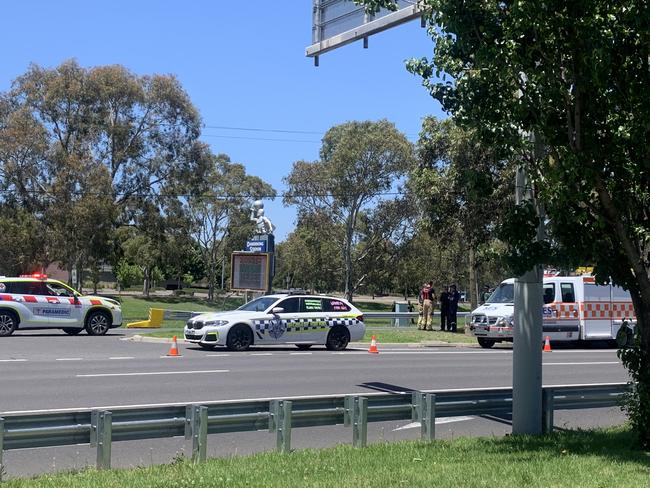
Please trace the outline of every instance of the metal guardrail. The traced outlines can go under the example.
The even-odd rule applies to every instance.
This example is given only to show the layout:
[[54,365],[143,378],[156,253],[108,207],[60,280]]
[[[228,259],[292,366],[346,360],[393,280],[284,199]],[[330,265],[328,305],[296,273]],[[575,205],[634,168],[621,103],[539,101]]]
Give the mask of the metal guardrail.
[[[512,388],[480,389],[406,392],[402,393],[370,393],[365,395],[297,397],[284,399],[267,399],[248,401],[226,401],[184,405],[176,404],[152,407],[119,407],[89,410],[20,414],[0,414],[0,473],[2,473],[2,454],[4,450],[86,444],[97,447],[97,468],[110,468],[112,442],[184,436],[188,440],[192,440],[192,459],[196,461],[206,460],[207,434],[268,430],[276,435],[276,447],[279,452],[289,452],[291,448],[291,429],[296,428],[335,425],[343,425],[352,428],[352,444],[361,448],[367,443],[367,423],[410,419],[421,424],[421,439],[431,440],[435,439],[435,418],[471,415],[505,414],[512,411]],[[621,398],[631,388],[626,383],[589,385],[551,386],[543,388],[543,430],[550,433],[553,429],[553,414],[555,409],[579,409],[618,406]]]

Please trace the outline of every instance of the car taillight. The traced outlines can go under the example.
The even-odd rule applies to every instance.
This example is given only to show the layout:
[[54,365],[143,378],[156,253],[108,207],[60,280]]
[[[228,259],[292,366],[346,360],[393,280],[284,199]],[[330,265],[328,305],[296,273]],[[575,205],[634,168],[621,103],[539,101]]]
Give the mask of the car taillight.
[[364,320],[364,319],[363,315],[357,315],[359,316],[355,317],[357,321],[363,322]]

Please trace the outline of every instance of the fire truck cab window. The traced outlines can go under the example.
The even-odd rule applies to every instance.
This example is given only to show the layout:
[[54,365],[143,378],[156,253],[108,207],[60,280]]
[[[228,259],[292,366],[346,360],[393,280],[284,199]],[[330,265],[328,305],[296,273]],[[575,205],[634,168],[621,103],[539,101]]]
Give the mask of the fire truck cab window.
[[555,287],[553,283],[546,283],[548,284],[544,284],[544,288],[543,299],[544,304],[548,304],[554,302],[555,300]]
[[574,288],[572,283],[561,283],[562,302],[566,302],[571,303],[575,302],[575,297]]

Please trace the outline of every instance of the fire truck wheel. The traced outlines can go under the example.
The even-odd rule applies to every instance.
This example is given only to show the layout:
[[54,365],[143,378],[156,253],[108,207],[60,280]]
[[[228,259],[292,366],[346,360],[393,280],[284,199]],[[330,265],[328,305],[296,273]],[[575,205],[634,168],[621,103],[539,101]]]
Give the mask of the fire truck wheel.
[[477,338],[479,344],[482,348],[486,348],[488,349],[493,347],[496,341],[491,339],[483,338]]

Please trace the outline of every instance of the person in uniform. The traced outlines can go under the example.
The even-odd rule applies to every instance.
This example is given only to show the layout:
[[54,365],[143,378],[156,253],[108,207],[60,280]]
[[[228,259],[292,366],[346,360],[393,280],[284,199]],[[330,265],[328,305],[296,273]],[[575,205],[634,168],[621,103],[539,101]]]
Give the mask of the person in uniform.
[[449,288],[446,284],[442,290],[440,297],[440,330],[445,331],[447,327],[448,322],[449,304]]
[[452,332],[457,332],[457,318],[458,304],[460,299],[460,295],[455,284],[450,285],[449,300],[447,319],[447,328]]

